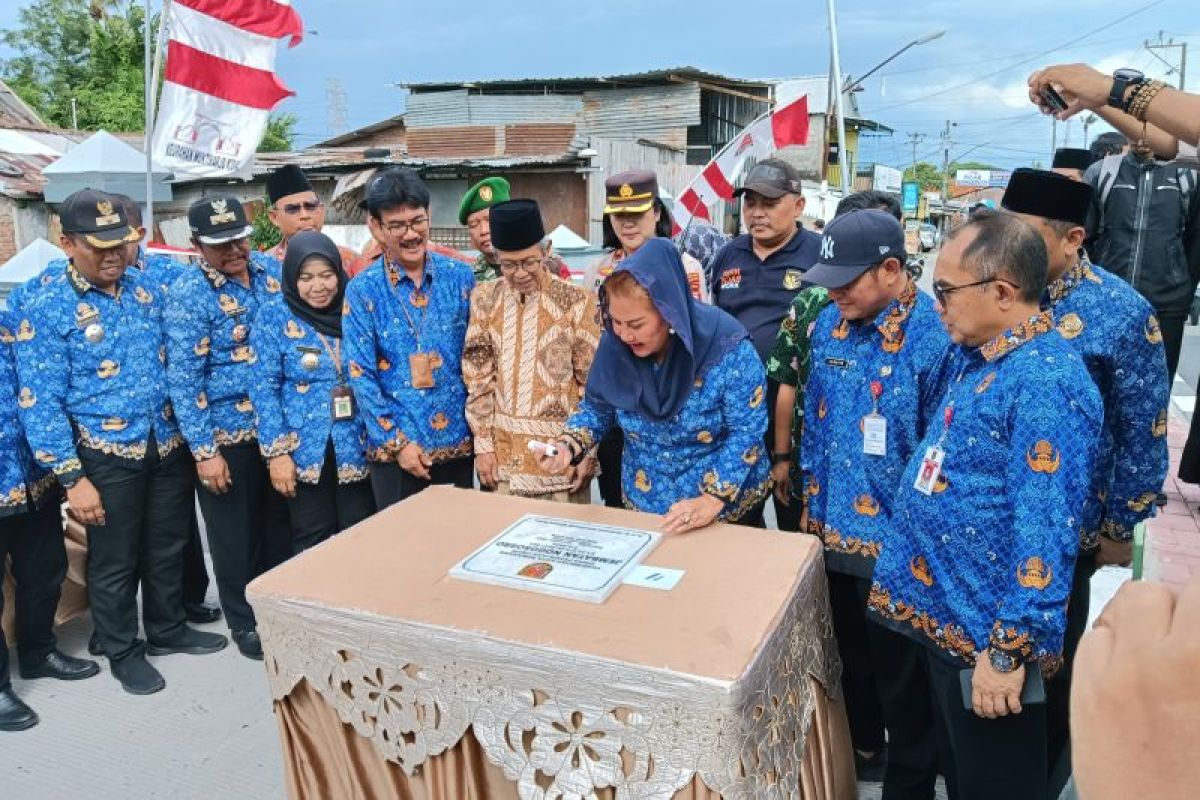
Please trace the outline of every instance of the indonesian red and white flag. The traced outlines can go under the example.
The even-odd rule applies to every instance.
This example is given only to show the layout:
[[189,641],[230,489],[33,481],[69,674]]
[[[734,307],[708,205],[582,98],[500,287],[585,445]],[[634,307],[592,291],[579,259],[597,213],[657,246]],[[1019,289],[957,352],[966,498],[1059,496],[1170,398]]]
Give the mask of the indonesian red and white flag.
[[758,119],[732,139],[686,188],[679,194],[673,214],[677,234],[684,229],[693,217],[711,222],[710,207],[723,200],[733,200],[733,181],[744,163],[751,156],[761,160],[787,146],[807,144],[809,121],[807,95],[802,97]]
[[286,0],[172,0],[166,19],[169,35],[163,86],[153,138],[153,161],[178,176],[214,177],[240,173],[247,168],[266,130],[270,112],[279,102],[293,94],[275,74],[276,43],[279,38],[290,37],[290,47],[299,43],[303,32],[301,18]]

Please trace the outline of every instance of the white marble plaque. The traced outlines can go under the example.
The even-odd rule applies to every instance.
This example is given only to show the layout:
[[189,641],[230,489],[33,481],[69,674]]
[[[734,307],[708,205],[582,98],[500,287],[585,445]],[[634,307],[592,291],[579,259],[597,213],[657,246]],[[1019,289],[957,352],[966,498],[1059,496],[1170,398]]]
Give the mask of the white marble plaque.
[[657,544],[661,537],[660,533],[536,515],[525,515],[450,570],[450,575],[459,578],[596,603],[603,603],[623,580]]

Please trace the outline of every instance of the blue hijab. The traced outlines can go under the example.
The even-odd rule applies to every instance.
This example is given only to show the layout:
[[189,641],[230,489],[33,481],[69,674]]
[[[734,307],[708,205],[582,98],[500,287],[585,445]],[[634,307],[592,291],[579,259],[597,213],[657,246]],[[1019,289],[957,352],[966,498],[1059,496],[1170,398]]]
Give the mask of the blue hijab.
[[599,290],[605,326],[586,385],[586,398],[660,421],[669,418],[680,410],[695,387],[695,381],[749,335],[737,320],[718,308],[699,303],[691,295],[680,255],[669,239],[657,238],[648,241],[632,255],[623,260],[613,275],[628,271],[649,294],[655,308],[673,330],[665,360],[657,366],[652,358],[639,358],[613,333],[612,322],[607,313],[608,301],[604,285]]

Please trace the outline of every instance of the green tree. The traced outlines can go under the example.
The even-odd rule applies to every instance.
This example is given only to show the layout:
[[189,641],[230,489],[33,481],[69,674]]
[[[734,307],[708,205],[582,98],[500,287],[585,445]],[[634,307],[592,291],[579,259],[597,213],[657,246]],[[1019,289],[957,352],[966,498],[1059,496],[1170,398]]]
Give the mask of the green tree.
[[278,227],[272,222],[267,211],[269,202],[265,196],[263,202],[252,222],[254,230],[250,238],[252,247],[256,250],[267,250],[282,242],[282,234]]
[[915,169],[911,166],[905,169],[903,176],[904,181],[917,181],[923,191],[933,191],[940,190],[942,185],[942,175],[939,168],[928,162],[921,162],[915,164]]
[[258,147],[256,152],[282,152],[291,150],[294,142],[295,134],[295,127],[299,119],[289,112],[270,116],[264,137]]

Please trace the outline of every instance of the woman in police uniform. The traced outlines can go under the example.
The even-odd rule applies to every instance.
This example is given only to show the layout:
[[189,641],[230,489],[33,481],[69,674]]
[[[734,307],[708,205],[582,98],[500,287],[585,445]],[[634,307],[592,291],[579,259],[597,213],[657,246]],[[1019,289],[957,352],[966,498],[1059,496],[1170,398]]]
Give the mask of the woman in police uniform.
[[294,548],[297,553],[370,516],[376,509],[366,467],[366,436],[349,384],[342,349],[341,309],[347,280],[337,246],[328,237],[316,232],[301,232],[290,239],[282,270],[282,298],[263,305],[252,328],[251,341],[258,358],[250,395],[257,413],[260,449],[268,462],[272,484],[288,501],[292,523]]

